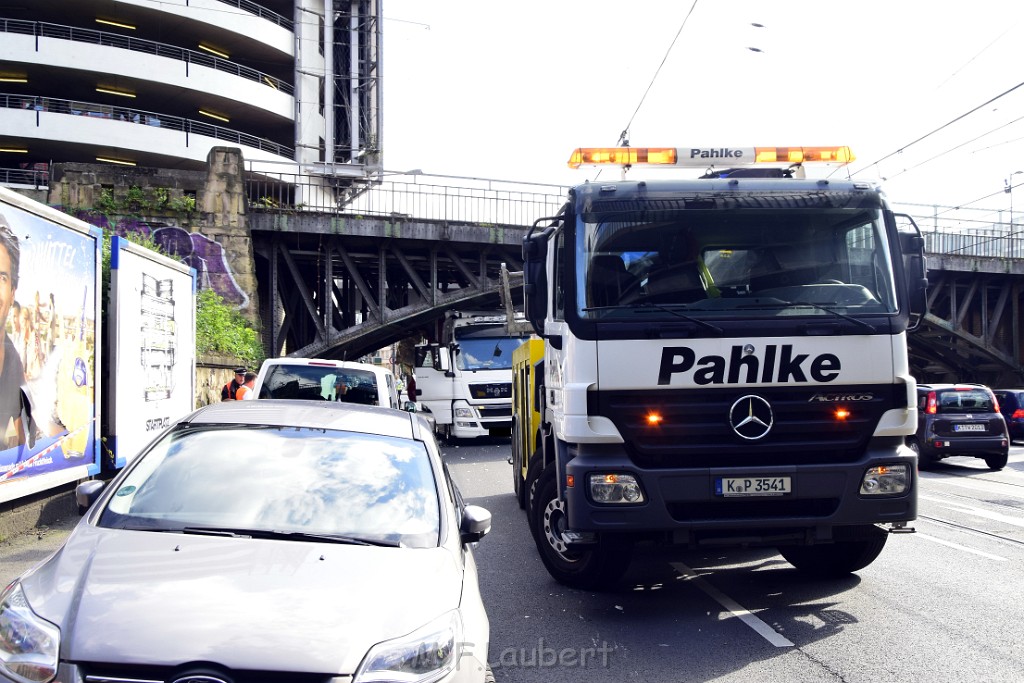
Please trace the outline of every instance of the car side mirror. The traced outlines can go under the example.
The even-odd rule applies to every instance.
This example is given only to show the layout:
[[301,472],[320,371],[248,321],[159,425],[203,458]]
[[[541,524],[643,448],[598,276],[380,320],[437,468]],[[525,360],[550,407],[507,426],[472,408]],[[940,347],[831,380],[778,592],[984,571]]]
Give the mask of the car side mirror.
[[462,543],[471,543],[476,542],[483,538],[491,530],[491,513],[486,509],[479,506],[471,505],[467,505],[463,510],[462,518],[460,526],[460,539]]
[[76,487],[75,494],[77,504],[80,515],[84,515],[85,512],[99,497],[106,485],[106,481],[96,480],[90,480],[80,484]]

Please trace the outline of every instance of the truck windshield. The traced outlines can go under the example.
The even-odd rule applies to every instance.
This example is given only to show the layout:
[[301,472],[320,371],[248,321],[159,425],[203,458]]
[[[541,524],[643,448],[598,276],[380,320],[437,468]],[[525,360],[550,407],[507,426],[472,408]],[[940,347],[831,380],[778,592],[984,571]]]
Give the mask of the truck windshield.
[[459,369],[468,371],[481,370],[512,369],[512,352],[519,347],[527,338],[519,337],[460,336],[457,332],[456,339],[459,345],[459,351],[456,357],[456,364]]
[[577,269],[576,295],[578,315],[588,319],[666,317],[673,311],[700,311],[700,318],[793,315],[827,315],[833,310],[849,316],[896,312],[892,262],[881,209],[876,206],[830,206],[812,202],[805,208],[790,200],[784,208],[764,208],[770,204],[764,200],[755,207],[719,207],[736,201],[704,200],[711,209],[694,208],[694,199],[652,202],[652,206],[581,214],[576,237]]

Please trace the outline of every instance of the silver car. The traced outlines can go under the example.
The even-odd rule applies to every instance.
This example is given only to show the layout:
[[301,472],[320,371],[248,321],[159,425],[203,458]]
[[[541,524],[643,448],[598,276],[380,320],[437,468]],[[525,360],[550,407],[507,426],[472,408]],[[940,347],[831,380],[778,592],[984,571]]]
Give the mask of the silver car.
[[335,683],[369,681],[493,681],[487,666],[489,626],[479,590],[473,547],[490,529],[490,514],[482,508],[464,504],[442,461],[432,433],[416,415],[391,409],[330,402],[261,400],[217,404],[200,409],[168,429],[107,484],[92,480],[78,486],[78,502],[88,510],[60,550],[0,593],[0,679],[23,682],[78,681],[245,683],[255,681]]

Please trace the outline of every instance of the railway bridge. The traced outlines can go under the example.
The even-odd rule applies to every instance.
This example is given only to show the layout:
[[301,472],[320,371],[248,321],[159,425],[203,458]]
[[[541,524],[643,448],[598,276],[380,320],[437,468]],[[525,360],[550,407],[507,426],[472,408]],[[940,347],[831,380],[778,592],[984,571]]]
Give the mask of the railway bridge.
[[[249,177],[250,223],[266,349],[270,355],[356,358],[415,334],[431,337],[445,310],[498,307],[501,263],[513,271],[521,270],[521,238],[536,218],[555,215],[564,200],[566,187],[412,173],[385,177],[382,182],[350,191],[336,204],[318,206],[316,197],[330,194],[304,185],[309,179]],[[960,230],[933,228],[919,207],[894,207],[897,212],[912,214],[927,239],[930,314],[910,339],[911,364],[918,381],[974,381],[999,386],[1024,385],[1024,351],[1021,336],[1024,295],[1024,243],[1012,229]]]

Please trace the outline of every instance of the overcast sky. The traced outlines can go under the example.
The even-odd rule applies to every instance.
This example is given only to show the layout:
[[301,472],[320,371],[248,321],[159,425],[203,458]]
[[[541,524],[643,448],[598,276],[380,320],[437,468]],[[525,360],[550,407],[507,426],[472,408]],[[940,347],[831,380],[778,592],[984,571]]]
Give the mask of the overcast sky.
[[[570,151],[579,146],[615,146],[626,127],[633,146],[771,146],[850,145],[858,160],[848,168],[856,179],[881,179],[892,202],[968,206],[975,210],[957,216],[992,221],[1010,208],[1010,195],[1002,191],[1008,178],[1017,186],[1015,212],[1024,212],[1024,172],[1024,134],[1024,1],[978,0],[957,3],[931,0],[861,0],[852,3],[827,0],[523,0],[384,0],[384,160],[386,169],[569,185],[595,177],[596,168],[568,169]],[[690,175],[692,171],[632,170],[629,177]],[[619,171],[607,169],[601,178],[617,179]]]

